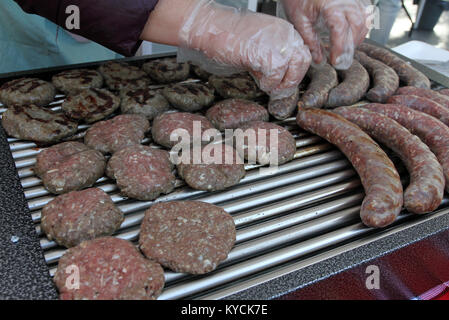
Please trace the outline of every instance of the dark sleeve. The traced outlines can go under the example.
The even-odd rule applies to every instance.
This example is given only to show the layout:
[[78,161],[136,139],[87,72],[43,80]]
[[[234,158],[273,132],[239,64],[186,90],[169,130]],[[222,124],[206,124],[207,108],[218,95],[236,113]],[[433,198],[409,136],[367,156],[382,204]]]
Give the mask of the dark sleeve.
[[67,30],[66,21],[70,14],[65,13],[68,6],[75,5],[79,8],[80,16],[80,29],[73,29],[68,31],[82,36],[100,44],[116,52],[126,56],[133,56],[141,44],[140,35],[148,19],[150,13],[156,5],[158,0],[61,0],[15,0],[27,13],[36,14],[46,18]]

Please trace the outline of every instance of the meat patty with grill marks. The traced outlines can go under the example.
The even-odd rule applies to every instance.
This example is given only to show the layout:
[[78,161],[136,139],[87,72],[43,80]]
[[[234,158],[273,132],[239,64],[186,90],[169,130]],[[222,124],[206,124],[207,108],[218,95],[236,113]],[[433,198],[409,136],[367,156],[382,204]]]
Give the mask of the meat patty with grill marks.
[[39,106],[43,106],[48,104],[53,101],[56,91],[54,86],[50,82],[35,78],[20,78],[4,83],[0,88],[0,102],[7,106],[16,105],[24,105],[33,104]]
[[180,83],[165,87],[162,91],[162,93],[167,100],[169,101],[171,105],[178,109],[191,112],[200,110],[211,105],[215,98],[214,89],[204,84],[200,83]]
[[103,85],[103,78],[101,74],[96,70],[84,69],[76,69],[64,71],[53,76],[52,81],[53,85],[60,91],[68,95],[71,94],[75,94],[85,89],[94,88],[101,88]]
[[70,96],[62,103],[62,109],[65,114],[72,119],[80,121],[83,120],[88,123],[91,123],[105,118],[113,113],[120,105],[120,98],[105,89],[99,89],[94,88],[90,89],[86,89],[75,95]]
[[155,90],[147,88],[143,89],[131,90],[121,92],[121,109],[122,113],[131,114],[137,114],[145,116],[149,120],[153,119],[160,114],[164,113],[170,109],[170,105],[166,98],[161,94],[160,90]]
[[11,136],[20,139],[33,141],[39,144],[48,144],[58,142],[67,137],[74,135],[77,131],[78,125],[76,122],[69,119],[62,113],[57,113],[49,109],[36,106],[37,105],[25,105],[21,106],[17,105],[12,105],[2,116],[2,124],[6,132]]

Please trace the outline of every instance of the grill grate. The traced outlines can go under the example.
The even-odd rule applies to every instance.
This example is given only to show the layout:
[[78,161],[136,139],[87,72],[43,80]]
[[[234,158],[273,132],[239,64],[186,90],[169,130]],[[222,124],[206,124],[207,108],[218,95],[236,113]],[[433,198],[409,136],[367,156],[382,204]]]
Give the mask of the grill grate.
[[[359,211],[363,195],[360,180],[342,153],[320,138],[301,131],[295,124],[295,119],[289,119],[278,123],[291,131],[296,140],[297,152],[293,161],[279,167],[277,172],[260,176],[258,165],[246,165],[247,175],[238,185],[225,191],[212,193],[192,190],[179,179],[175,191],[154,201],[137,201],[121,196],[117,187],[109,178],[103,177],[94,185],[108,193],[116,204],[125,214],[125,220],[114,236],[136,243],[144,211],[157,201],[195,199],[219,205],[233,216],[237,227],[237,241],[228,258],[214,272],[201,276],[193,276],[165,271],[166,287],[159,299],[208,298],[223,298],[248,286],[258,284],[258,276],[270,272],[276,274],[277,269],[292,261],[300,261],[304,257],[380,231],[364,227],[360,222]],[[32,168],[36,160],[36,155],[43,149],[31,142],[8,138],[9,145],[13,156],[46,261],[51,275],[55,272],[58,260],[66,250],[47,239],[40,229],[40,209],[54,198],[42,185],[41,180],[35,176]],[[50,106],[57,111],[64,100],[64,96],[58,95]],[[395,225],[400,225],[409,219],[411,215],[403,214]],[[76,138],[81,138],[88,126],[82,124]],[[147,139],[142,143],[158,148]],[[447,198],[441,208],[449,207]],[[0,105],[0,114],[7,110]]]

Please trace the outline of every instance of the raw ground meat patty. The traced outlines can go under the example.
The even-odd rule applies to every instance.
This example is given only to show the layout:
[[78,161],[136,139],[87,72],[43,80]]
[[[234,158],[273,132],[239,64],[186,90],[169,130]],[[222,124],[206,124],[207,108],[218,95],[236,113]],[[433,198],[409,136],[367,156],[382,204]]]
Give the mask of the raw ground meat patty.
[[50,240],[54,239],[57,243],[66,247],[72,247],[77,245],[84,241],[93,239],[104,236],[112,235],[120,226],[124,219],[124,215],[115,205],[111,199],[103,190],[96,188],[92,188],[81,191],[74,191],[57,197],[42,208],[41,228]]
[[[59,261],[58,267],[54,277],[54,281],[59,291],[61,300],[154,300],[161,294],[165,281],[163,269],[159,264],[144,258],[135,246],[128,241],[112,237],[106,237],[84,242],[77,246],[66,251]],[[73,267],[79,270],[79,289],[68,287],[66,283],[71,283],[69,277],[74,275]]]
[[110,90],[115,91],[119,91],[125,89],[136,89],[148,87],[151,82],[147,77],[145,72],[137,67],[125,63],[113,61],[110,61],[100,66],[98,70],[103,76],[107,86]]
[[222,76],[212,75],[209,79],[209,84],[214,87],[217,93],[225,99],[232,98],[244,99],[251,100],[259,97],[265,95],[258,87],[256,83],[252,77],[248,74],[235,74],[235,75],[224,77],[226,76]]
[[[214,191],[223,190],[237,184],[245,175],[245,168],[243,160],[231,146],[224,144],[210,144],[198,150],[196,148],[192,150],[187,162],[181,162],[177,167],[179,175],[183,178],[188,185],[194,189],[208,191]],[[193,164],[192,152],[201,152],[202,156],[201,164]]]
[[83,69],[76,69],[74,70],[68,70],[57,74],[52,77],[52,82],[55,87],[60,91],[66,94],[75,94],[85,89],[94,88],[101,88],[103,85],[103,78],[101,74],[95,70]]
[[58,142],[67,137],[74,135],[77,131],[78,127],[77,123],[67,118],[64,114],[54,112],[49,109],[44,108],[33,105],[19,106],[17,105],[9,107],[7,111],[2,116],[2,124],[6,132],[11,136],[20,139],[34,141],[41,144],[48,144]]
[[215,99],[214,90],[206,85],[201,83],[180,83],[165,87],[162,91],[162,93],[172,106],[178,109],[191,112],[200,110],[211,105]]
[[154,90],[146,88],[145,89],[141,89],[125,91],[122,91],[121,96],[121,109],[122,113],[133,114],[139,114],[145,116],[149,120],[153,119],[160,114],[164,113],[170,109],[170,105],[169,103],[159,90]]
[[211,204],[197,201],[174,201],[154,204],[151,208],[146,211],[142,224],[139,241],[140,248],[145,256],[176,272],[196,274],[203,274],[214,270],[220,262],[226,259],[235,242],[236,232],[233,218],[221,208]]
[[144,117],[140,115],[125,114],[117,116],[109,120],[98,122],[88,129],[84,138],[84,143],[88,146],[105,154],[110,153],[112,154],[125,147],[140,144],[145,136],[145,133],[149,131],[150,127],[149,121]]
[[[243,146],[237,137],[235,141],[236,150],[242,155],[242,149],[244,158],[248,160],[255,161],[254,157],[250,156],[252,152],[256,157],[258,163],[263,165],[270,164],[274,164],[271,160],[272,155],[271,154],[273,146],[271,144],[271,130],[277,130],[277,142],[278,164],[279,165],[283,164],[292,160],[296,152],[296,141],[290,132],[284,128],[276,124],[267,122],[256,121],[248,123],[240,128],[244,132],[254,132],[255,141],[246,138],[242,139]],[[258,138],[259,134],[264,134],[262,130],[266,130],[266,142]]]
[[[208,119],[203,116],[195,114],[180,112],[176,112],[172,113],[166,113],[159,116],[153,121],[152,134],[154,141],[163,146],[170,148],[177,144],[180,136],[173,132],[173,142],[170,138],[172,132],[178,129],[182,129],[187,130],[190,138],[190,142],[193,142],[194,138],[194,126],[197,125],[200,130],[203,142],[204,143],[208,143],[217,133],[213,126]],[[205,131],[211,129],[213,130],[205,134]]]
[[48,191],[55,194],[61,194],[76,190],[80,190],[91,186],[103,175],[106,165],[106,161],[104,157],[99,151],[91,149],[82,143],[76,142],[66,142],[52,146],[38,154],[36,164],[34,168],[35,174],[42,179],[43,184]]
[[207,111],[206,116],[218,130],[223,131],[226,129],[235,129],[251,121],[269,121],[269,113],[263,106],[251,101],[240,99],[228,99],[217,103]]
[[189,75],[190,71],[190,67],[188,63],[177,63],[176,58],[164,58],[147,62],[141,67],[148,75],[151,79],[158,83],[164,84],[169,83],[183,81],[187,79]]
[[56,92],[55,88],[51,83],[35,78],[21,78],[19,79],[13,80],[3,84],[0,88],[0,102],[7,106],[16,105],[24,105],[33,104],[39,106],[43,106],[48,104],[53,101]]
[[108,176],[116,181],[119,188],[124,195],[140,200],[154,200],[161,194],[167,194],[174,190],[176,178],[173,173],[173,165],[170,160],[168,152],[146,146],[138,145],[134,145],[123,149],[114,154],[109,161],[106,172]]
[[88,123],[91,123],[105,118],[113,113],[120,105],[120,98],[105,89],[97,89],[93,88],[84,90],[77,94],[69,97],[63,102],[62,109],[65,114],[72,119],[77,120],[83,120]]

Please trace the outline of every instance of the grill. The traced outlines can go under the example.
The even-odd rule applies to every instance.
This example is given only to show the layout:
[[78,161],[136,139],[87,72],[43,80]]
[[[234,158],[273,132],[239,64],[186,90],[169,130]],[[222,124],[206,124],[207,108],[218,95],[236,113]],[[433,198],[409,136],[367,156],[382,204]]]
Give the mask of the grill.
[[[165,271],[166,285],[160,299],[221,299],[235,296],[251,288],[257,288],[272,280],[292,272],[299,272],[306,267],[357,248],[377,240],[445,215],[449,210],[449,199],[445,198],[439,210],[434,213],[418,217],[404,212],[395,224],[383,230],[374,230],[360,224],[359,211],[364,194],[358,176],[342,153],[320,138],[300,130],[293,119],[277,122],[291,131],[296,140],[297,152],[293,161],[282,166],[275,172],[260,174],[259,165],[246,165],[247,175],[238,185],[225,191],[212,193],[192,190],[179,179],[175,191],[154,201],[137,201],[121,196],[114,182],[105,177],[98,180],[95,186],[105,190],[125,215],[125,220],[114,236],[136,243],[144,213],[154,202],[193,199],[219,205],[233,216],[237,227],[237,242],[227,258],[214,272],[200,276],[194,276]],[[8,143],[14,160],[50,275],[54,274],[59,259],[66,249],[47,239],[40,229],[40,213],[43,206],[54,198],[43,186],[32,170],[37,155],[42,149],[31,142],[8,138]],[[65,97],[59,94],[51,105],[52,110],[58,110]],[[81,139],[88,126],[82,125],[76,137]],[[141,60],[132,59],[130,63],[139,63],[155,57],[146,57]],[[142,143],[158,148],[147,139]],[[6,110],[0,106],[0,114]],[[407,175],[403,172],[405,182]]]

